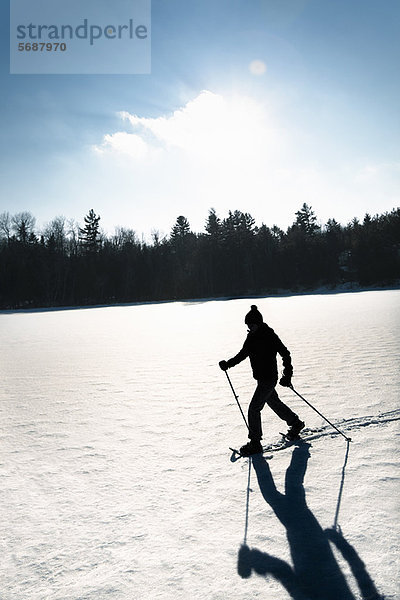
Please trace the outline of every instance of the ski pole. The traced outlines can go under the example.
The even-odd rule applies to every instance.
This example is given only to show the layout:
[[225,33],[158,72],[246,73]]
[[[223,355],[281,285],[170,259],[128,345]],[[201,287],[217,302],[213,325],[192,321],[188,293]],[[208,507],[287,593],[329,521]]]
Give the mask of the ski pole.
[[225,373],[232,391],[239,408],[245,423],[247,428],[249,429],[249,427],[247,421],[240,404],[238,398],[239,398],[234,389],[228,374],[226,370]]
[[308,401],[300,394],[294,389],[293,385],[289,385],[290,389],[298,396],[320,416],[330,425],[341,435],[345,438],[347,442],[351,442],[352,441],[350,437],[348,437],[342,432],[332,423],[319,411]]

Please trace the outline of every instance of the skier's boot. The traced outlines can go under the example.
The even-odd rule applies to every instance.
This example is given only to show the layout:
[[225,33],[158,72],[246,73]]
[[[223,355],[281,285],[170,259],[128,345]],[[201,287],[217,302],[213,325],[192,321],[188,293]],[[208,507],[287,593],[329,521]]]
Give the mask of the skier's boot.
[[243,456],[250,456],[254,454],[261,453],[262,453],[263,449],[262,445],[261,445],[260,441],[254,440],[249,440],[251,441],[244,445],[240,448],[240,454]]
[[292,441],[300,439],[299,432],[304,428],[305,424],[304,422],[303,422],[297,417],[290,427],[286,435],[286,438],[291,441]]

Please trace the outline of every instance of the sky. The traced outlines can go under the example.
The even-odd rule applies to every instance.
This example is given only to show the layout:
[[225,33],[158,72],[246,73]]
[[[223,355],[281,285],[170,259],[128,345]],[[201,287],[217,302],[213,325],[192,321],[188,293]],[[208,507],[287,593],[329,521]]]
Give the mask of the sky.
[[100,226],[111,235],[117,226],[131,228],[146,239],[155,230],[167,236],[179,215],[185,215],[194,231],[202,232],[211,207],[222,219],[233,209],[251,213],[258,225],[289,227],[304,202],[311,205],[321,225],[331,217],[344,224],[367,213],[380,214],[399,206],[400,184],[399,128],[400,2],[392,0],[153,0],[151,7],[151,74],[132,75],[10,75],[9,46],[9,3],[1,0],[0,51],[0,116],[1,122],[0,213],[32,212],[39,228],[61,215],[81,223],[91,207],[101,216]]

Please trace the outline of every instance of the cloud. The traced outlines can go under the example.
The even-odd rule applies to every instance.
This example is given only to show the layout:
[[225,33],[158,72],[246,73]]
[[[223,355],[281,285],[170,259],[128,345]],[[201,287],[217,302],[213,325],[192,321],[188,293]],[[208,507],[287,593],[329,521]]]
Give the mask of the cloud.
[[95,149],[102,152],[115,152],[128,155],[133,159],[149,156],[151,151],[166,152],[177,151],[196,160],[201,160],[208,164],[218,161],[220,165],[248,162],[253,163],[262,155],[264,159],[273,152],[280,143],[264,109],[253,100],[243,97],[235,97],[227,98],[209,91],[203,91],[195,98],[169,116],[154,118],[141,117],[127,112],[120,112],[119,117],[131,125],[133,133],[119,132],[104,136],[102,145]]
[[[372,160],[361,162],[359,157],[330,156],[324,150],[328,140],[287,119],[280,121],[269,105],[239,94],[224,95],[204,91],[172,113],[155,118],[139,116],[126,111],[119,113],[122,130],[104,135],[102,143],[95,147],[96,154],[101,156],[103,161],[99,175],[100,196],[116,198],[112,210],[122,207],[120,222],[125,222],[124,211],[131,211],[135,219],[151,222],[147,229],[160,226],[166,230],[179,214],[187,216],[195,230],[201,230],[208,211],[213,206],[221,216],[237,208],[251,213],[258,223],[277,224],[282,227],[293,221],[295,213],[304,202],[311,205],[323,223],[331,216],[344,223],[355,216],[362,217],[366,212],[375,213],[390,209],[398,203],[399,163],[381,164]],[[313,144],[303,143],[310,138]]]
[[370,163],[363,166],[356,171],[354,176],[354,180],[356,183],[369,185],[380,184],[383,178],[390,181],[396,182],[397,186],[400,182],[399,180],[400,174],[400,162],[389,162],[387,163]]
[[167,221],[167,214],[173,214],[172,223],[178,214],[188,214],[194,227],[200,228],[210,207],[214,206],[222,213],[237,208],[250,211],[255,202],[265,202],[272,180],[271,174],[285,146],[285,133],[273,120],[266,105],[241,95],[222,95],[207,91],[203,91],[172,113],[155,118],[139,116],[126,111],[118,113],[121,120],[121,131],[104,135],[102,143],[94,148],[96,154],[102,158],[101,178],[108,177],[109,183],[102,185],[102,194],[112,194],[120,199],[119,203],[134,205],[136,215],[153,207],[153,221],[155,213],[161,221]]
[[149,148],[145,141],[138,135],[120,131],[113,134],[106,134],[103,139],[103,143],[99,146],[94,147],[95,152],[102,154],[109,152],[127,156],[135,160],[145,158],[149,153]]

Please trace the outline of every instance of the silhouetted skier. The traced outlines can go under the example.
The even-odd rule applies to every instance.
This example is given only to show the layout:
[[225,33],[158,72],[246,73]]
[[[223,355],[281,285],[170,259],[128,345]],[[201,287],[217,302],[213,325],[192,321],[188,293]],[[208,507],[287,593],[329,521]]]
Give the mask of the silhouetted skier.
[[245,457],[262,451],[261,441],[262,437],[261,411],[266,403],[276,414],[288,424],[289,430],[286,437],[292,440],[297,439],[304,424],[293,411],[280,400],[275,389],[278,379],[278,372],[276,356],[278,352],[282,356],[284,371],[279,383],[286,387],[290,387],[293,370],[289,351],[271,328],[263,322],[263,318],[256,305],[252,305],[250,311],[245,318],[245,322],[248,327],[248,334],[243,346],[239,353],[227,361],[220,361],[219,366],[224,371],[236,365],[249,356],[254,377],[257,381],[257,386],[248,409],[249,435],[250,442],[240,448],[240,453]]

